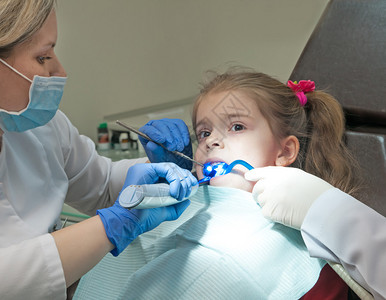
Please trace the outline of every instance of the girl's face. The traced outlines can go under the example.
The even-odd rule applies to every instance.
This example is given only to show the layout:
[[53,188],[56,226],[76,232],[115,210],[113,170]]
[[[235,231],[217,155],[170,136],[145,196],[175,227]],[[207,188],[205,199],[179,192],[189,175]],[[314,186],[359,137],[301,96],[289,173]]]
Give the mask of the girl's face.
[[[31,40],[15,47],[10,56],[4,59],[7,63],[32,80],[35,75],[47,77],[54,76],[59,76],[64,77],[66,74],[54,51],[57,38],[57,24],[55,11],[53,10],[41,28],[33,36]],[[10,111],[19,111],[23,109],[28,105],[29,99],[29,90],[31,83],[0,62],[0,108]]]
[[[201,163],[214,162],[224,162],[229,164],[238,159],[242,159],[250,164],[254,167],[262,167],[275,165],[282,152],[279,139],[275,138],[270,128],[266,119],[261,114],[255,101],[239,91],[226,91],[207,95],[201,101],[198,107],[196,117],[196,134],[198,141],[198,147],[195,154],[195,159]],[[236,188],[251,192],[255,183],[244,180],[244,173],[249,170],[242,166],[238,165],[228,174],[212,178],[210,182],[211,186],[224,186]],[[197,165],[196,170],[199,179],[203,178],[202,168]]]

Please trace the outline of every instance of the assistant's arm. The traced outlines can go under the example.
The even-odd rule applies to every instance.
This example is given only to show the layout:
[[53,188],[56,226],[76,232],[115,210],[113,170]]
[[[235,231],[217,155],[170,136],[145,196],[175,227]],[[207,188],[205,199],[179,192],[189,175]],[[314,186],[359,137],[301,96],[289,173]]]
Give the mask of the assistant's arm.
[[247,180],[256,181],[253,191],[253,195],[262,208],[262,212],[264,216],[282,224],[301,230],[305,241],[311,255],[342,264],[350,275],[360,284],[371,292],[376,299],[386,299],[386,293],[386,244],[386,218],[347,194],[333,187],[322,179],[296,168],[276,167],[255,168],[244,175]]
[[372,293],[375,298],[382,299],[386,298],[386,218],[367,206],[343,192],[337,189],[329,189],[316,199],[308,211],[301,227],[301,233],[311,256],[317,257],[342,264],[352,278]]

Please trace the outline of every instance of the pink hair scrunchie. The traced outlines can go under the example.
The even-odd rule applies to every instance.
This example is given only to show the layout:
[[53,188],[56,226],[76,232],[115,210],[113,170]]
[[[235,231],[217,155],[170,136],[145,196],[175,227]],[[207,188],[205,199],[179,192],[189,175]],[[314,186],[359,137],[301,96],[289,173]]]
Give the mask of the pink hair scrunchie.
[[304,106],[307,102],[307,98],[305,94],[305,93],[314,91],[315,89],[315,82],[310,80],[300,80],[298,84],[297,81],[292,82],[290,79],[287,83],[287,86],[292,89],[292,90],[298,98],[301,105],[302,106]]

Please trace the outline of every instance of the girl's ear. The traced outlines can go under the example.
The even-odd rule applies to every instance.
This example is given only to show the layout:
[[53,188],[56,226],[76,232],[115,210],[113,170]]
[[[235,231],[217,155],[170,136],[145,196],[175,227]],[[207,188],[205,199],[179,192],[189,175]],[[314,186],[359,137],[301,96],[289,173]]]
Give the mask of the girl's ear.
[[300,146],[297,137],[296,137],[292,135],[285,138],[281,141],[281,147],[282,151],[281,151],[276,159],[276,165],[279,166],[288,166],[292,164],[296,159],[297,158]]

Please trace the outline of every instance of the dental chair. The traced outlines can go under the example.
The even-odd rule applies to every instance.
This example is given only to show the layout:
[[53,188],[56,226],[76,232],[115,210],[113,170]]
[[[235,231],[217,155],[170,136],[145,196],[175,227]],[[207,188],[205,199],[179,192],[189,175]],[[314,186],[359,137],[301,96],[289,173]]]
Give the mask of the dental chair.
[[[343,107],[346,118],[346,140],[348,146],[359,162],[366,184],[358,199],[386,217],[386,100],[386,1],[382,0],[330,0],[319,22],[306,45],[290,77],[291,80],[310,79],[315,81],[318,89],[323,89],[335,96]],[[333,265],[334,269],[362,299],[372,299],[370,295],[351,279],[340,265]]]

